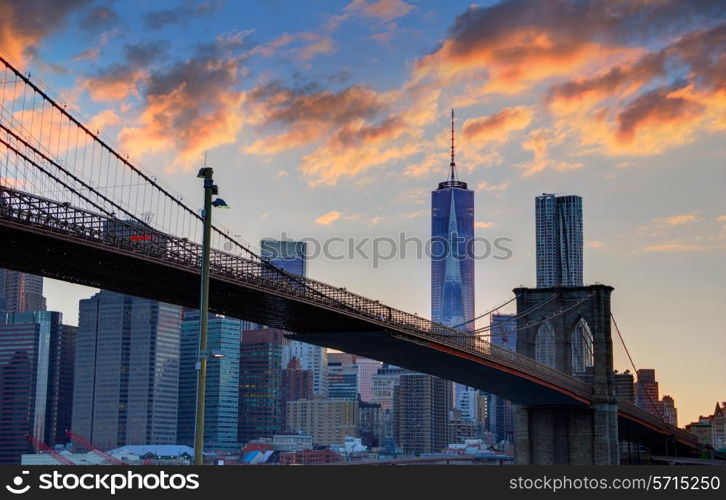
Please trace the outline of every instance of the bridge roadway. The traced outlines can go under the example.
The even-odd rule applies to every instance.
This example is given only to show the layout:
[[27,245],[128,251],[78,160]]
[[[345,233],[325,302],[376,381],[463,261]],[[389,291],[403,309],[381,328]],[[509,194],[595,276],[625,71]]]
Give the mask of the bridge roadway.
[[[593,387],[564,373],[541,364],[523,355],[494,346],[481,338],[468,337],[455,330],[334,286],[288,274],[259,261],[213,249],[211,257],[210,309],[219,313],[294,332],[290,337],[438,376],[492,393],[523,405],[590,405]],[[122,221],[0,185],[0,266],[62,280],[195,308],[198,304],[201,246],[194,242],[141,227],[138,223]],[[622,430],[640,435],[667,436],[685,448],[695,449],[696,443],[692,435],[674,427],[628,403],[619,404]]]

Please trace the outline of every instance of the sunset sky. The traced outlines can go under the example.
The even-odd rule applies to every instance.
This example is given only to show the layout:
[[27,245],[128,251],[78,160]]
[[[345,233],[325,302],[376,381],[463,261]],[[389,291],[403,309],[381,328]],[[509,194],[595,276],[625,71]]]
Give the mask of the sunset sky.
[[[255,244],[263,237],[317,237],[430,236],[430,191],[448,175],[449,109],[457,108],[457,162],[461,178],[476,190],[476,235],[488,238],[511,237],[513,258],[479,261],[476,268],[476,308],[480,313],[507,299],[516,285],[534,286],[534,196],[546,192],[583,196],[585,232],[585,281],[614,285],[613,310],[638,368],[654,368],[663,394],[674,396],[681,426],[713,410],[715,402],[726,399],[726,3],[721,0],[541,1],[472,2],[455,0],[167,1],[0,0],[0,52],[38,77],[137,160],[190,199],[201,198],[201,185],[195,175],[205,153],[230,212],[215,214],[243,240]],[[313,260],[308,266],[310,276],[429,317],[429,261],[408,256],[373,268],[370,260]],[[49,308],[63,311],[68,323],[76,323],[77,301],[93,292],[88,288],[46,280]],[[629,368],[616,339],[616,368]]]

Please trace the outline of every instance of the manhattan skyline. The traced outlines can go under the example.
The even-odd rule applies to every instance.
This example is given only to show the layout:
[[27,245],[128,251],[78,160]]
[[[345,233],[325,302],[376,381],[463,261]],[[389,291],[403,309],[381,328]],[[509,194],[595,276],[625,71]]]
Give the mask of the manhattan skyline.
[[[723,284],[726,207],[724,200],[723,93],[713,61],[714,51],[723,51],[724,8],[709,2],[665,2],[658,7],[634,6],[628,13],[605,12],[602,2],[583,2],[573,14],[550,14],[544,3],[488,2],[469,8],[469,2],[356,1],[341,5],[249,2],[243,9],[231,3],[172,3],[163,11],[135,2],[117,4],[66,2],[42,14],[32,28],[3,15],[0,46],[80,109],[159,177],[196,202],[201,196],[194,175],[206,152],[231,211],[219,217],[247,242],[286,233],[293,238],[408,234],[425,238],[428,232],[428,190],[448,173],[448,108],[456,106],[458,121],[457,151],[466,181],[476,190],[475,222],[477,237],[511,236],[514,254],[511,260],[477,262],[477,314],[508,298],[514,286],[535,284],[533,197],[544,192],[582,195],[585,207],[585,283],[603,282],[615,286],[613,309],[638,367],[655,368],[665,391],[676,399],[681,423],[708,413],[724,387],[726,349]],[[367,260],[310,260],[308,274],[426,317],[429,306],[427,260],[395,260],[373,269]],[[67,322],[76,323],[77,299],[91,297],[93,290],[46,279],[47,309],[62,311]],[[620,371],[629,367],[618,345],[614,364]],[[516,51],[520,56],[505,61],[501,52]],[[692,362],[680,367],[673,361],[684,357]],[[652,29],[637,28],[647,18]]]

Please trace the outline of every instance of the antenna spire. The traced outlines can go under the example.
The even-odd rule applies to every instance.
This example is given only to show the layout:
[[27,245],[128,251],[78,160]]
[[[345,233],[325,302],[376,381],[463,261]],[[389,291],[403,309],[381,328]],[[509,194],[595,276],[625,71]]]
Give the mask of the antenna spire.
[[450,174],[450,181],[456,181],[455,154],[455,141],[454,114],[454,110],[452,107],[451,112],[451,151]]

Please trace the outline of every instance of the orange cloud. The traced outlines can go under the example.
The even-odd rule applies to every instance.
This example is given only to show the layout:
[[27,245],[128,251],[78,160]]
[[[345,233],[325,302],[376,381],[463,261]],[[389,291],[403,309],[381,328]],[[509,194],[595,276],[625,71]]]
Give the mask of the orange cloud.
[[[494,93],[512,94],[520,92],[553,77],[562,76],[579,78],[618,62],[628,61],[645,52],[649,43],[673,35],[674,26],[684,31],[701,21],[710,21],[723,15],[723,9],[714,2],[684,2],[676,0],[629,2],[550,0],[541,2],[508,1],[489,6],[471,5],[450,27],[448,36],[435,51],[419,59],[414,66],[413,77],[416,81],[426,78],[441,79],[447,83],[478,80],[478,86],[471,89],[468,103],[476,97]],[[607,89],[618,75],[610,75],[582,90],[593,92]],[[634,26],[648,26],[648,30],[637,30]],[[635,72],[629,76],[637,80],[639,75]]]
[[686,244],[674,242],[675,243],[668,243],[664,244],[647,246],[642,249],[642,251],[647,253],[660,252],[688,252],[707,251],[723,249],[723,246],[699,245]]
[[371,125],[362,120],[358,120],[343,127],[326,141],[323,145],[304,157],[299,169],[310,185],[327,184],[335,184],[340,178],[355,176],[368,169],[406,158],[420,151],[422,146],[412,141],[394,141],[405,132],[405,126],[402,121],[392,118],[378,125]]
[[490,184],[485,181],[482,181],[477,185],[476,190],[479,191],[502,191],[507,189],[509,185],[506,181],[499,184],[493,185]]
[[529,176],[544,170],[549,169],[560,171],[572,170],[581,168],[585,165],[579,162],[571,162],[564,160],[556,160],[551,158],[550,151],[552,145],[559,144],[564,138],[562,134],[554,134],[550,129],[540,128],[530,132],[528,139],[522,145],[523,148],[533,152],[533,159],[519,166],[523,169],[523,176]]
[[21,64],[25,64],[27,57],[35,51],[44,38],[63,27],[71,14],[87,4],[89,0],[74,0],[58,1],[48,0],[31,2],[21,0],[12,2],[4,1],[0,3],[0,47],[9,55],[11,59]]
[[483,221],[476,221],[474,225],[476,229],[477,228],[490,228],[495,226],[495,223],[491,222]]
[[220,145],[234,143],[243,124],[241,106],[246,99],[246,92],[234,89],[239,83],[241,71],[241,59],[233,52],[240,46],[249,32],[236,32],[217,38],[214,45],[200,45],[194,57],[165,67],[159,71],[150,73],[145,83],[144,96],[144,106],[140,113],[136,124],[122,129],[119,135],[119,140],[124,148],[134,154],[139,155],[150,152],[174,151],[180,161],[188,162],[197,158],[205,151]]
[[694,214],[681,214],[683,215],[678,215],[656,219],[657,223],[668,225],[683,225],[695,222],[699,218]]
[[343,212],[333,210],[322,215],[315,220],[316,225],[317,224],[326,226],[331,224],[335,221],[341,218]]
[[495,142],[502,142],[506,141],[512,132],[526,128],[531,123],[534,116],[533,110],[525,106],[517,106],[510,108],[506,108],[492,115],[484,117],[466,120],[463,125],[462,132],[464,139],[470,142],[484,143]]

